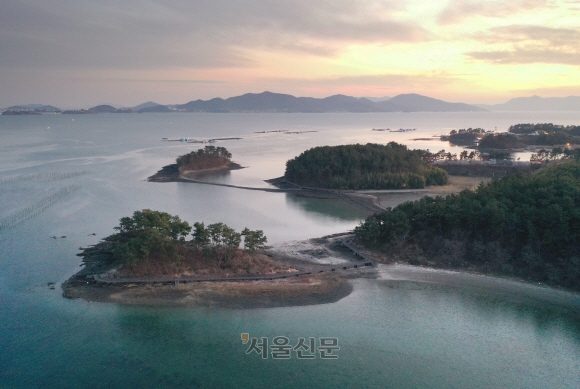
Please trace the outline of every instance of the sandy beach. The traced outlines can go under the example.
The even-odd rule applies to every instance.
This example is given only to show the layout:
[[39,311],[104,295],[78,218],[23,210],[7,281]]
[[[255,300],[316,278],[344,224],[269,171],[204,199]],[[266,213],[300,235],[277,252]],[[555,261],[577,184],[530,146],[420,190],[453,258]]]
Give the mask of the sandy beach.
[[541,284],[528,282],[511,278],[479,274],[470,272],[436,269],[395,263],[388,265],[379,264],[377,268],[378,281],[391,288],[412,290],[417,289],[423,290],[440,289],[459,291],[464,294],[484,296],[491,298],[497,298],[501,301],[509,301],[522,304],[532,304],[536,306],[540,304],[548,308],[555,308],[564,309],[571,313],[580,316],[580,294],[545,286]]

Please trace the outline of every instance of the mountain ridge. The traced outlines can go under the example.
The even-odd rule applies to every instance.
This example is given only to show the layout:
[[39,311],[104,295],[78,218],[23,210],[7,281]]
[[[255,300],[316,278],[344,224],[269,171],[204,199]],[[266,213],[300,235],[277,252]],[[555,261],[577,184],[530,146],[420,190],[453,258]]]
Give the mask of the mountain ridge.
[[474,104],[475,106],[493,111],[580,111],[580,96],[554,97],[549,97],[545,98],[535,95],[534,96],[513,98],[504,103],[491,105],[481,104]]
[[446,112],[471,111],[484,111],[486,109],[462,103],[451,103],[421,95],[415,94],[398,95],[388,100],[375,102],[365,98],[359,98],[338,94],[324,98],[302,97],[265,91],[261,93],[247,93],[243,95],[231,97],[226,99],[218,98],[207,100],[196,100],[183,104],[174,106],[178,111],[193,112],[291,112],[316,113],[337,112]]

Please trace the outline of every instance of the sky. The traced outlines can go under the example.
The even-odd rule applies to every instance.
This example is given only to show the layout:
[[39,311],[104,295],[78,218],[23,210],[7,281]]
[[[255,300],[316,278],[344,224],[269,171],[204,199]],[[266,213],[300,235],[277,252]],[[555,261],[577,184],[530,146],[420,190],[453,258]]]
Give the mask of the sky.
[[267,91],[303,96],[324,97],[336,94],[380,97],[408,93],[418,93],[447,101],[473,103],[502,103],[513,97],[539,95],[543,97],[580,95],[580,0],[494,0],[486,1],[464,0],[349,0],[0,0],[0,107],[32,103],[52,104],[62,108],[79,108],[105,103],[130,107],[147,101],[169,104]]

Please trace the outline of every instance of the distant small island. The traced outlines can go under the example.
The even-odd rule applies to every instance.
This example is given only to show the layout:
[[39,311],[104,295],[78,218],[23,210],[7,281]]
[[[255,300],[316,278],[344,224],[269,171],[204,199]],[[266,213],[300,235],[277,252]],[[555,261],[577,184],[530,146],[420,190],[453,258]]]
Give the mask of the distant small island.
[[377,144],[333,146],[316,147],[306,151],[294,159],[287,161],[284,178],[291,183],[307,186],[324,188],[357,190],[362,189],[421,189],[428,185],[446,185],[448,178],[447,172],[429,163],[432,154],[425,150],[410,150],[405,146],[395,142],[391,142],[386,145]]
[[184,173],[192,171],[198,171],[220,169],[227,168],[232,164],[231,160],[232,154],[224,147],[207,146],[203,149],[200,149],[178,157],[176,161],[180,173]]
[[197,177],[200,174],[226,172],[232,170],[243,169],[240,165],[231,161],[232,155],[226,148],[209,145],[197,150],[181,156],[177,157],[176,164],[168,165],[164,167],[154,175],[148,178],[148,181],[155,182],[171,182],[184,180],[189,176]]
[[31,110],[7,110],[3,112],[2,111],[2,115],[8,116],[13,115],[11,116],[28,115],[42,115],[40,114],[42,113]]
[[486,135],[487,131],[481,128],[469,128],[465,129],[453,130],[447,135],[441,136],[441,140],[448,141],[453,144],[458,145],[469,146],[475,144],[480,139]]

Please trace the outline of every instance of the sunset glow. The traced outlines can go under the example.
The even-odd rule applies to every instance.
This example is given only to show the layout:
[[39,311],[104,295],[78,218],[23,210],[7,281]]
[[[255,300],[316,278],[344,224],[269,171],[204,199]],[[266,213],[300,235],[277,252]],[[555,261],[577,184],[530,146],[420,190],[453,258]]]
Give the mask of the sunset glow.
[[563,96],[580,95],[580,1],[514,0],[509,2],[460,0],[424,2],[420,1],[268,1],[197,1],[173,0],[161,2],[64,0],[55,5],[35,0],[22,0],[4,3],[0,15],[0,87],[3,91],[0,106],[39,102],[73,107],[108,102],[128,106],[150,100],[162,103],[182,103],[199,98],[226,97],[265,90],[302,96],[323,97],[338,93],[356,96],[392,96],[402,93],[418,93],[445,100],[472,103],[499,103],[518,96]]

